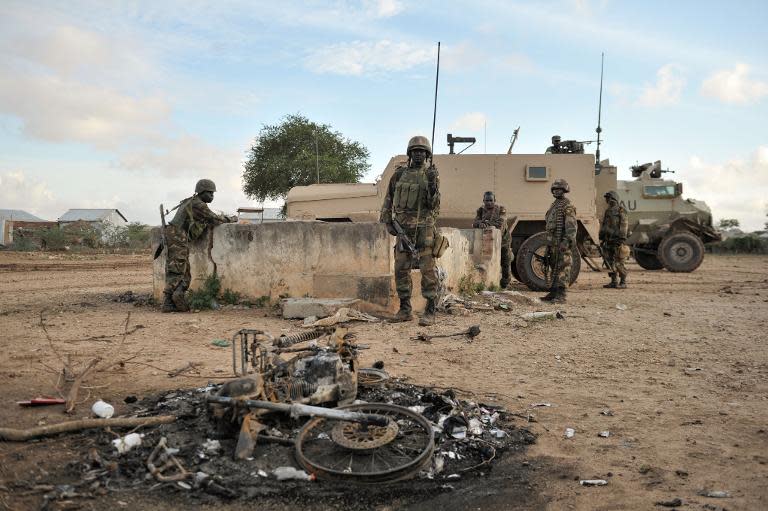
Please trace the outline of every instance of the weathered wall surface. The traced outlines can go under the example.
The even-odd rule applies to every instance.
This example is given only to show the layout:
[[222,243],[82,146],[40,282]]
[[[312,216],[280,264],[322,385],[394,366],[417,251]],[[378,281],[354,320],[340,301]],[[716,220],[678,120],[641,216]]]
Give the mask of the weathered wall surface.
[[[301,221],[249,225],[225,224],[210,231],[190,247],[191,289],[197,288],[208,275],[216,271],[222,282],[222,286],[252,298],[267,296],[274,301],[281,295],[338,298],[359,298],[374,308],[393,310],[397,305],[394,278],[393,238],[387,233],[384,225],[376,223],[335,223]],[[445,228],[441,231],[448,237],[451,246],[437,263],[447,272],[446,285],[449,290],[456,289],[462,277],[468,275],[487,284],[499,283],[500,231],[464,230]],[[163,299],[165,252],[154,263],[154,295],[157,300]],[[419,271],[414,269],[413,276],[415,306],[421,307]],[[159,229],[153,232],[153,249],[159,241]]]

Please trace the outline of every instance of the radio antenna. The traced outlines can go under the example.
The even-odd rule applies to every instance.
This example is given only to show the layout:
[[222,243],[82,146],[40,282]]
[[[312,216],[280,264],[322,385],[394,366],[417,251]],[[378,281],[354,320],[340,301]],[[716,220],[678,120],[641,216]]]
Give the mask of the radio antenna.
[[595,174],[599,175],[601,171],[600,146],[601,142],[601,134],[602,130],[601,125],[601,111],[602,99],[603,81],[604,59],[604,51],[601,55],[601,69],[600,88],[599,97],[598,118],[598,122],[596,130],[597,136],[597,145],[595,157],[596,158],[595,165]]
[[437,57],[436,78],[435,83],[434,106],[433,113],[432,136],[430,142],[432,146],[432,151],[434,154],[434,141],[436,118],[436,112],[438,92],[439,77],[440,61],[440,47],[442,43],[438,42],[437,51]]

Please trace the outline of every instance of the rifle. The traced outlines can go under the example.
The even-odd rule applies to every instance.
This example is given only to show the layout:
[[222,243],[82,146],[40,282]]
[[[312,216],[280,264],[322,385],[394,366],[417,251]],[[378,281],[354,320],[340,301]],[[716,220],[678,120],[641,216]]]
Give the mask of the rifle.
[[157,259],[161,254],[163,250],[167,245],[166,234],[166,224],[164,207],[161,203],[159,209],[160,209],[161,223],[162,224],[161,231],[161,239],[160,243],[155,251],[153,259]]
[[418,260],[418,251],[415,246],[405,232],[400,223],[396,220],[392,219],[392,224],[396,232],[397,242],[397,247],[398,251],[403,252],[408,252],[412,258]]

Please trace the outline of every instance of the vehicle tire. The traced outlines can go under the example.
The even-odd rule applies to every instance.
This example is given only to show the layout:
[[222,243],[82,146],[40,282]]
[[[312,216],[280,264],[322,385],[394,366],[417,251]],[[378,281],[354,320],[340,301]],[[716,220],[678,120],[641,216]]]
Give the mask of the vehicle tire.
[[704,246],[701,240],[696,236],[689,232],[675,232],[666,236],[662,241],[659,246],[658,252],[660,261],[669,272],[691,272],[698,268],[702,262],[704,257]]
[[[646,270],[662,270],[664,267],[658,256],[658,251],[654,253],[647,252],[643,250],[639,250],[635,247],[632,248],[633,257],[640,267]],[[651,250],[649,247],[640,247],[638,248]]]
[[[541,232],[532,236],[525,240],[516,254],[515,265],[516,271],[519,276],[519,280],[523,283],[530,289],[536,291],[542,291],[550,289],[544,277],[543,265],[536,256],[543,256],[546,250],[546,233]],[[580,271],[581,263],[580,252],[574,247],[572,253],[572,261],[570,283],[573,284],[576,280]]]

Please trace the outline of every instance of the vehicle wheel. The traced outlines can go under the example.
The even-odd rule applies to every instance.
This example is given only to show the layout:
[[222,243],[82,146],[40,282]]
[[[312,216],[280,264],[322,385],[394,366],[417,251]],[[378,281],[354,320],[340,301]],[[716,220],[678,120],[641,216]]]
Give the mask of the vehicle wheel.
[[666,269],[671,272],[691,272],[698,268],[702,262],[704,257],[704,246],[701,240],[696,236],[689,232],[678,232],[667,235],[660,244],[658,252],[660,260]]
[[651,250],[651,247],[632,247],[633,256],[639,266],[647,270],[662,270],[664,267],[657,254],[659,253],[651,253],[641,249]]
[[[519,279],[522,282],[532,290],[537,291],[543,291],[549,289],[549,286],[545,279],[544,269],[542,261],[546,251],[546,233],[540,232],[528,238],[521,246],[516,256],[515,265]],[[570,283],[573,284],[576,280],[580,271],[581,261],[580,254],[577,248],[574,247],[572,254],[572,261]]]
[[299,433],[295,446],[295,455],[301,467],[320,478],[362,483],[380,483],[397,481],[415,476],[431,459],[434,449],[434,427],[421,415],[404,407],[379,403],[365,403],[340,407],[338,409],[386,416],[388,420],[388,426],[363,426],[357,423],[315,417],[309,420]]

